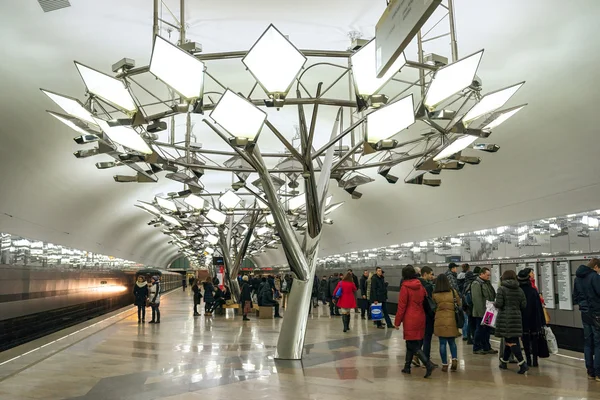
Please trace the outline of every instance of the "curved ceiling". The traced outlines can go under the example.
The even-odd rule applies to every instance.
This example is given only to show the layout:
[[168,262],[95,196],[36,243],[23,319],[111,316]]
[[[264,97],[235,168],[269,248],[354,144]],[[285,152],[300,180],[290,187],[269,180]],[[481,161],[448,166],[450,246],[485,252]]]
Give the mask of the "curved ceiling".
[[[600,54],[594,50],[599,36],[600,1],[588,0],[566,3],[558,0],[455,0],[460,55],[486,48],[479,72],[487,92],[525,79],[527,83],[511,103],[528,102],[530,106],[489,138],[502,147],[498,154],[484,155],[482,164],[458,172],[444,171],[440,189],[388,183],[372,171],[367,172],[377,180],[359,189],[365,194],[361,200],[354,200],[332,183],[330,190],[336,201],[346,200],[346,204],[332,215],[336,224],[325,228],[320,254],[326,255],[414,240],[596,208],[600,192],[597,162],[598,130],[593,109],[598,103]],[[82,99],[85,90],[72,61],[76,60],[109,73],[111,65],[123,57],[134,58],[139,66],[147,64],[151,51],[151,2],[146,0],[71,0],[72,7],[44,14],[36,1],[1,1],[0,6],[0,46],[2,87],[0,137],[0,230],[28,237],[159,266],[166,266],[178,253],[159,230],[148,226],[149,217],[132,206],[137,199],[149,201],[156,193],[180,190],[182,185],[162,178],[157,184],[116,184],[111,177],[119,171],[95,169],[97,158],[77,160],[71,154],[81,148],[72,141],[74,134],[43,112],[54,105],[37,90],[42,87]],[[374,26],[385,5],[385,0],[304,0],[302,4],[273,0],[244,1],[188,1],[188,37],[202,44],[205,52],[248,49],[271,21],[300,48],[347,49],[349,31],[360,31],[365,38],[374,35]],[[219,77],[226,85],[247,90],[253,85],[241,66],[223,62]],[[231,181],[227,174],[208,172],[203,181],[207,188],[222,189]],[[205,147],[227,149],[218,139],[200,128],[195,134]],[[276,126],[284,126],[288,138],[294,135],[285,110],[272,117]],[[326,142],[331,127],[325,124],[317,128],[318,141]],[[404,178],[412,166],[400,164],[391,173]],[[264,151],[281,150],[272,139],[260,144]],[[269,254],[268,263],[278,264],[278,254]],[[407,51],[408,59],[417,59],[413,45]],[[177,13],[178,1],[165,1]]]

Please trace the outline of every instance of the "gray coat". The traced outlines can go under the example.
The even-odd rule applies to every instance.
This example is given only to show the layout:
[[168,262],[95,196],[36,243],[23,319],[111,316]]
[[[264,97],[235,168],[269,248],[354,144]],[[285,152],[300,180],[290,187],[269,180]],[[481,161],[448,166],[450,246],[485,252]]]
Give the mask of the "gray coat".
[[[470,289],[472,298],[473,306],[471,317],[480,318],[484,316],[486,309],[486,301],[495,301],[496,297],[496,293],[494,288],[489,280],[485,281],[478,277],[471,284]],[[467,291],[470,288],[466,288]]]
[[526,307],[527,304],[526,297],[517,280],[504,280],[498,290],[495,303],[496,308],[499,310],[496,322],[495,336],[501,338],[512,338],[521,337],[523,333],[522,322],[522,312]]

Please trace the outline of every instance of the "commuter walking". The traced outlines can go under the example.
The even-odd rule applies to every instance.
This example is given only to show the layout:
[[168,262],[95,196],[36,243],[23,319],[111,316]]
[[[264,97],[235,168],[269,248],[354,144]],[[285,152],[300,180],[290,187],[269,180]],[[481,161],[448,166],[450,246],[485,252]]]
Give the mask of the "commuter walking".
[[153,276],[151,279],[151,285],[149,289],[149,294],[150,304],[152,311],[152,320],[148,323],[160,323],[160,308],[159,310],[160,304],[161,292],[160,281],[159,276]]
[[[425,333],[423,341],[423,350],[427,358],[431,360],[431,344],[434,331],[435,314],[426,314],[426,322]],[[433,295],[435,286],[433,282],[435,278],[432,268],[425,266],[421,270],[421,276],[419,279],[426,291],[429,298],[433,299]],[[415,366],[419,366],[418,358],[414,358],[413,362]],[[434,363],[433,363],[434,367],[438,366]]]
[[138,324],[145,323],[146,304],[148,300],[149,292],[148,286],[144,276],[140,275],[137,278],[136,284],[133,292],[135,299],[134,303],[137,307],[138,311]]
[[329,303],[330,316],[341,316],[339,309],[333,300],[335,295],[335,289],[340,281],[339,275],[335,274],[330,277],[328,281],[328,292],[327,299]]
[[542,303],[539,293],[533,286],[530,275],[534,273],[531,268],[525,268],[518,273],[518,279],[521,290],[524,292],[527,304],[525,309],[522,312],[522,321],[523,333],[522,340],[528,366],[538,367],[539,348],[538,346],[540,337],[546,324]]
[[458,284],[458,280],[457,269],[458,268],[457,264],[456,264],[452,262],[448,265],[448,269],[445,273],[445,274],[450,282],[453,289],[457,291],[459,290]]
[[352,309],[356,309],[356,296],[357,288],[354,282],[354,276],[350,270],[337,285],[335,288],[334,293],[336,295],[341,288],[341,293],[339,297],[337,297],[337,306],[340,310],[342,315],[343,329],[344,333],[350,330],[350,321]]
[[507,369],[507,365],[511,354],[513,354],[517,360],[519,365],[519,374],[525,374],[529,368],[523,356],[520,345],[520,339],[523,334],[522,317],[522,311],[526,309],[527,303],[525,295],[523,291],[519,286],[516,273],[512,270],[508,270],[503,273],[501,281],[501,285],[498,290],[495,302],[495,306],[498,310],[495,331],[495,336],[504,339],[504,343],[503,356],[500,360],[500,369]]
[[574,303],[578,305],[581,315],[584,331],[584,355],[587,372],[589,379],[594,379],[600,383],[600,275],[600,259],[594,258],[586,265],[581,265],[577,268],[573,296]]
[[210,316],[212,315],[211,311],[214,300],[214,294],[215,290],[210,276],[205,279],[203,283],[204,294],[205,310],[205,316]]
[[365,270],[359,281],[360,295],[361,296],[360,301],[361,315],[361,319],[365,320],[366,318],[371,319],[370,306],[369,301],[368,290],[367,290],[369,278],[369,271]]
[[426,368],[425,378],[430,376],[434,367],[421,348],[425,332],[426,317],[423,304],[426,299],[427,294],[425,289],[417,278],[414,267],[408,266],[403,268],[402,273],[403,280],[399,295],[398,304],[398,310],[395,317],[395,329],[399,330],[401,324],[403,324],[403,335],[406,345],[406,351],[405,366],[401,373],[411,374],[411,363],[414,355],[417,355]]
[[247,316],[251,311],[253,307],[252,298],[251,287],[248,281],[249,281],[248,276],[242,276],[242,282],[240,300],[240,305],[242,308],[243,317],[243,321],[249,321],[249,318]]
[[491,275],[489,268],[485,267],[480,270],[480,274],[470,286],[472,302],[472,315],[475,320],[476,328],[473,343],[473,353],[481,355],[484,354],[497,354],[498,352],[492,349],[490,341],[491,332],[491,328],[481,324],[484,315],[486,310],[486,301],[495,301],[496,297],[496,293],[490,281]]
[[201,302],[202,296],[200,288],[198,284],[199,284],[198,280],[195,280],[191,288],[192,291],[194,295],[194,300],[193,298],[194,304],[194,316],[198,316],[202,315],[198,312],[197,308],[198,306]]
[[[381,304],[385,320],[388,328],[394,328],[394,327],[388,313],[387,306],[387,286],[383,275],[383,271],[380,267],[376,267],[376,274],[372,276],[371,281],[370,295],[370,299],[373,304]],[[377,321],[377,327],[380,329],[385,329],[381,321]],[[412,271],[413,276],[414,274],[414,267]]]
[[436,309],[434,331],[435,335],[439,338],[440,346],[439,350],[442,363],[442,372],[447,372],[449,366],[447,354],[447,346],[449,346],[452,359],[450,369],[452,371],[456,371],[458,366],[456,337],[461,336],[457,326],[456,310],[462,313],[460,296],[452,287],[446,275],[442,274],[437,277],[435,283],[435,288],[433,294],[433,299],[437,305]]
[[328,284],[327,277],[323,276],[319,284],[319,289],[320,301],[322,301],[323,305],[327,304],[326,298],[327,299],[328,288]]

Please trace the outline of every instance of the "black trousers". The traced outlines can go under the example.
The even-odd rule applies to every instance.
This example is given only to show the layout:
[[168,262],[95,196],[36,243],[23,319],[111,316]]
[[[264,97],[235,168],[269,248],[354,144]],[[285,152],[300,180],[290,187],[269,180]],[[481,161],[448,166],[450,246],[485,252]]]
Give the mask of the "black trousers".
[[212,303],[210,310],[210,312],[212,312],[219,308],[220,307],[221,307],[227,302],[223,299],[219,299],[221,298],[217,299]]
[[539,356],[539,341],[538,343],[539,336],[537,332],[536,333],[528,332],[524,332],[522,339],[524,351],[526,356],[528,360],[532,359],[535,364]]
[[361,311],[361,317],[364,318],[366,313],[367,317],[368,315],[368,319],[371,319],[370,303],[368,299],[361,299],[363,298],[359,299]]
[[[382,306],[382,310],[384,317],[386,323],[388,327],[393,327],[393,324],[388,313],[387,306],[386,302],[380,302],[380,303]],[[381,321],[377,321],[377,326],[381,326],[382,325],[382,321],[380,320]]]
[[[512,338],[505,338],[504,341],[505,345],[503,355],[502,362],[509,362],[510,357],[512,353],[521,365],[524,361],[523,355],[521,350],[520,341],[518,337],[514,337]],[[507,346],[507,344],[515,344],[512,346]]]
[[160,322],[160,308],[159,310],[160,303],[155,303],[151,305],[152,311],[152,321],[159,322]]
[[420,351],[421,351],[422,344],[423,342],[419,340],[407,340],[406,342],[405,340],[406,346],[406,351],[405,364],[410,365],[412,361],[414,356]]
[[209,302],[206,302],[205,300],[205,313],[210,313],[212,309],[212,305],[215,303],[213,301]]
[[138,305],[138,321],[142,320],[146,320],[145,319],[146,310],[144,305]]

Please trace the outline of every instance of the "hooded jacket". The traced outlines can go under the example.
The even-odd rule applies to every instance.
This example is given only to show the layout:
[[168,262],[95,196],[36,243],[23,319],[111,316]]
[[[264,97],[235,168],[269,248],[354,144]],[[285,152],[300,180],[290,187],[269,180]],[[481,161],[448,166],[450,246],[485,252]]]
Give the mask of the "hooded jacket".
[[456,302],[460,308],[461,303],[459,295],[455,290],[445,292],[441,292],[433,293],[433,300],[436,302],[437,306],[435,314],[434,333],[437,337],[450,338],[459,336],[459,331],[456,322],[454,303]]
[[520,289],[524,292],[527,303],[526,307],[522,312],[522,324],[524,333],[537,333],[542,331],[542,327],[546,325],[544,313],[541,300],[538,292],[534,287],[529,279],[525,280],[519,280]]
[[581,312],[586,314],[593,313],[600,313],[600,276],[591,268],[585,265],[580,265],[576,272],[576,277],[574,285],[573,298],[573,303],[578,304]]
[[464,291],[464,289],[466,281],[466,273],[464,272],[459,272],[457,278],[458,291],[461,295]]
[[149,292],[147,282],[145,281],[143,282],[136,282],[133,293],[134,293],[135,299],[134,304],[138,306],[145,306],[146,304],[146,300],[148,297]]
[[498,310],[498,314],[496,322],[495,332],[495,336],[501,338],[512,338],[521,337],[523,333],[522,318],[522,311],[526,309],[527,303],[525,295],[517,280],[509,279],[502,282],[498,290],[496,297],[495,306]]
[[425,333],[426,318],[423,303],[427,294],[425,289],[419,280],[413,279],[404,280],[400,289],[398,304],[398,309],[395,318],[395,326],[399,326],[403,323],[403,335],[405,340],[423,340]]

